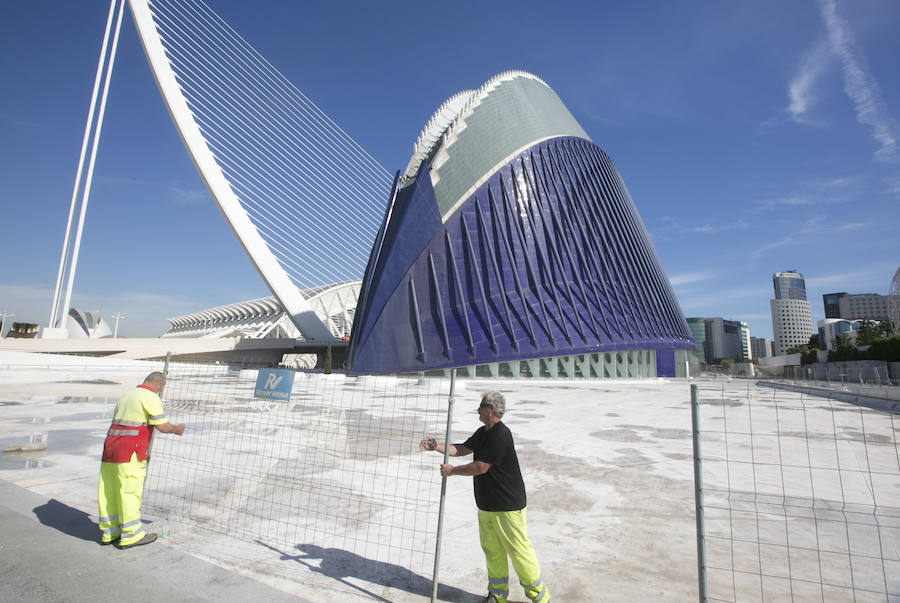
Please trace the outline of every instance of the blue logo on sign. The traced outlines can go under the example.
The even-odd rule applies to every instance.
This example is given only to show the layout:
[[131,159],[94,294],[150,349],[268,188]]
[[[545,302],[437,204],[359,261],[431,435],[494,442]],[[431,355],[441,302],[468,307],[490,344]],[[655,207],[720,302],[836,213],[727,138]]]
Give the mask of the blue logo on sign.
[[281,369],[259,369],[254,394],[255,397],[271,400],[286,401],[290,400],[294,376],[294,371]]

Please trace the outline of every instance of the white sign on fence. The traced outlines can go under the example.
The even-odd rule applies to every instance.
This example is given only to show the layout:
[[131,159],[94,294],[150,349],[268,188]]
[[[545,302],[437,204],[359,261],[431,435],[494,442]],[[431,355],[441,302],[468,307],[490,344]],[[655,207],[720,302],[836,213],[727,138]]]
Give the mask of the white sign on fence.
[[271,400],[284,401],[290,400],[294,376],[294,371],[282,369],[259,369],[254,392],[255,397]]

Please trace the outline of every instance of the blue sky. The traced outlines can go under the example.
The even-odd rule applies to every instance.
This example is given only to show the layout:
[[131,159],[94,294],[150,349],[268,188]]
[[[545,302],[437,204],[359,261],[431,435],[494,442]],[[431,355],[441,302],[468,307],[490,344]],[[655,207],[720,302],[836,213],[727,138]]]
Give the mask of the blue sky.
[[[770,337],[771,273],[795,268],[805,275],[814,321],[823,317],[821,294],[836,291],[886,293],[900,261],[900,76],[900,4],[893,0],[765,0],[741,2],[547,2],[363,3],[209,0],[211,6],[391,172],[405,167],[421,127],[440,104],[456,91],[474,88],[502,70],[522,69],[539,75],[553,87],[591,137],[616,163],[646,224],[686,316],[715,316],[748,321],[753,336]],[[73,306],[101,312],[111,323],[113,312],[124,312],[120,336],[157,336],[168,328],[165,318],[269,294],[206,190],[178,136],[161,99],[127,14],[112,84],[76,277]],[[75,171],[108,4],[104,1],[30,0],[0,3],[0,259],[0,311],[14,312],[16,320],[47,324]]]

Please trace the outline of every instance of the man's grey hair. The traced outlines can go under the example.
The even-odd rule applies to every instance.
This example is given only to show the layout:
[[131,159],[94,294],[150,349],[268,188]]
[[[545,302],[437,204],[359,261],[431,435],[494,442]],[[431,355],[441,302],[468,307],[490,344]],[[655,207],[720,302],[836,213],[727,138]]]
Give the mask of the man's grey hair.
[[160,372],[156,371],[151,373],[145,378],[144,383],[147,384],[165,384],[166,380],[165,376]]
[[505,413],[506,402],[504,397],[500,392],[494,391],[484,392],[481,401],[484,404],[489,404],[493,407],[493,412],[501,419]]

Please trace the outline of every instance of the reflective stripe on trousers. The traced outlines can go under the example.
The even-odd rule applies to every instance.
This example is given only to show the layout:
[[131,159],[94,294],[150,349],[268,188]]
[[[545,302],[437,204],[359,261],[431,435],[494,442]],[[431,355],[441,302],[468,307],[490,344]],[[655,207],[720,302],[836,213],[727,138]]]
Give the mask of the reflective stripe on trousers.
[[488,592],[496,597],[500,602],[505,602],[509,594],[508,576],[500,577],[494,577],[489,575],[488,584]]
[[102,542],[111,542],[119,538],[122,545],[131,544],[143,538],[144,531],[140,516],[140,510],[144,480],[146,473],[146,461],[138,461],[134,452],[129,463],[101,463],[98,490],[99,525]]
[[533,547],[527,536],[526,521],[526,509],[517,511],[499,512],[478,511],[479,529],[481,545],[485,555],[489,579],[489,591],[502,603],[506,603],[509,595],[508,578],[508,558],[512,563],[513,567],[528,598],[535,603],[550,603],[550,592],[543,583],[539,566]]

